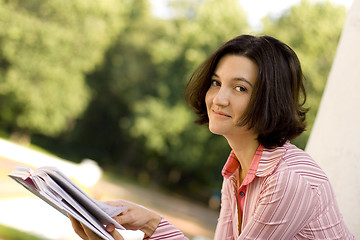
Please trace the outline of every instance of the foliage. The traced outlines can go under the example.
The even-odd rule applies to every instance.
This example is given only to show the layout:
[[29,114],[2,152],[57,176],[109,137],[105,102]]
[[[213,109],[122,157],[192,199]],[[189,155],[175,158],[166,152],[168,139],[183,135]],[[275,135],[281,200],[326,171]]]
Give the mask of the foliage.
[[16,131],[35,133],[41,133],[45,135],[56,135],[67,127],[68,122],[81,114],[89,101],[89,89],[84,80],[85,73],[92,71],[95,65],[100,63],[104,52],[120,29],[120,2],[113,0],[84,1],[80,0],[68,1],[23,1],[19,0],[9,1],[1,0],[0,5],[0,102],[0,114],[3,127]]
[[307,98],[308,106],[310,109],[307,120],[308,124],[308,130],[296,142],[300,147],[305,147],[309,135],[318,109],[321,98],[332,64],[346,15],[346,9],[342,6],[334,6],[328,1],[311,3],[307,0],[303,0],[299,4],[292,7],[285,12],[278,18],[269,16],[263,20],[264,26],[264,34],[271,35],[280,39],[289,45],[297,53],[302,65],[303,70],[306,80],[308,97]]
[[173,186],[202,187],[216,183],[217,187],[220,182],[219,176],[214,179],[213,174],[209,174],[205,171],[219,172],[229,150],[224,140],[211,135],[205,127],[200,127],[193,124],[194,117],[191,111],[185,104],[183,98],[183,90],[192,71],[218,46],[230,38],[242,32],[246,31],[248,26],[243,12],[234,0],[218,1],[198,1],[196,5],[190,1],[173,1],[174,18],[169,21],[165,40],[163,37],[156,40],[152,46],[151,51],[154,67],[159,70],[157,87],[158,91],[154,96],[142,98],[136,101],[134,109],[134,118],[130,133],[134,137],[140,138],[144,141],[146,148],[145,156],[149,157],[151,163],[155,162],[161,172],[151,171],[156,175],[165,175],[161,179],[157,178],[163,185]]
[[[146,183],[153,182],[167,186],[185,186],[185,188],[195,188],[200,185],[207,190],[211,184],[218,188],[221,183],[220,170],[227,156],[229,149],[224,139],[210,134],[206,128],[193,125],[194,116],[183,100],[183,91],[189,75],[204,58],[220,44],[247,29],[246,17],[240,7],[236,7],[236,1],[228,0],[224,7],[221,1],[201,1],[200,5],[191,5],[191,2],[177,1],[175,8],[177,12],[192,13],[194,17],[188,18],[186,14],[177,14],[171,19],[157,19],[152,16],[148,1],[144,0],[131,1],[131,8],[125,17],[126,26],[106,55],[104,64],[87,78],[93,93],[93,98],[85,114],[80,118],[72,131],[63,134],[62,141],[46,139],[46,144],[52,143],[68,158],[88,157],[96,160],[103,166],[124,175],[136,176],[139,180]],[[208,27],[210,16],[217,16],[215,20],[219,22],[212,27]]]
[[18,230],[7,226],[1,225],[0,226],[0,239],[5,240],[41,240],[44,239]]

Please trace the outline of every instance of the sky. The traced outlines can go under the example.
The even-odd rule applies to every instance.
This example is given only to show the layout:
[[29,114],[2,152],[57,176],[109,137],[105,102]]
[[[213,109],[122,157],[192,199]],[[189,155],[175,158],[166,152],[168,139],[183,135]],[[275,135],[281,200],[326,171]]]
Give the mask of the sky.
[[[293,5],[299,4],[300,0],[240,0],[241,5],[248,14],[248,20],[250,25],[257,28],[261,25],[261,19],[265,16],[270,14],[275,16],[281,14],[285,10],[289,8]],[[351,6],[354,0],[329,0],[337,5],[345,5],[348,10]]]
[[[256,29],[261,27],[261,19],[265,16],[270,14],[275,16],[281,14],[285,10],[294,5],[300,2],[302,0],[239,0],[241,5],[247,13],[249,23],[252,27]],[[155,15],[160,16],[166,16],[166,4],[167,0],[151,0],[153,7],[153,11]],[[348,10],[351,6],[354,0],[329,0],[333,3],[339,5],[345,5]],[[312,1],[325,1],[323,0],[309,0]]]

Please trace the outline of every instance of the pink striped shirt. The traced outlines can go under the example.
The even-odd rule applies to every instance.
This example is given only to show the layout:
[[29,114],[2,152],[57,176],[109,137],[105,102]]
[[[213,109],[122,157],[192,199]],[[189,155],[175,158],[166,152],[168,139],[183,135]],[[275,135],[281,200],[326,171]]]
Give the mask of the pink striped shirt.
[[[273,149],[264,149],[260,146],[254,158],[246,177],[240,186],[239,181],[239,164],[233,152],[231,153],[223,170],[224,181],[222,188],[222,201],[220,214],[214,240],[274,239],[356,239],[346,227],[336,202],[334,194],[329,181],[325,174],[308,154],[288,142],[284,146]],[[164,220],[163,220],[154,234],[150,239],[187,239],[182,235],[167,238],[171,234],[181,232]],[[239,232],[238,211],[238,205],[242,213],[241,233]],[[155,238],[158,234],[162,234],[163,237]],[[166,230],[161,224],[167,226]]]
[[188,240],[181,231],[177,229],[166,220],[163,217],[157,228],[150,238],[146,238],[146,239],[157,240],[163,239],[176,240]]

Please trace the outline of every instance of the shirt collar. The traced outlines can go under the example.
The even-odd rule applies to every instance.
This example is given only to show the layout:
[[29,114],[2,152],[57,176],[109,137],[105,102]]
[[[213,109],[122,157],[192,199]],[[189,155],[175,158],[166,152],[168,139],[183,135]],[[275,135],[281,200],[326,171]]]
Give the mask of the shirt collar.
[[[258,148],[250,166],[248,173],[242,185],[246,185],[252,181],[256,177],[254,176],[261,177],[265,177],[273,173],[276,167],[285,153],[287,148],[290,143],[288,142],[281,147],[278,147],[273,149],[269,149],[265,148],[260,144]],[[239,168],[239,161],[235,155],[234,151],[231,151],[226,163],[223,168],[222,173],[223,177],[228,178],[233,175],[235,171]]]

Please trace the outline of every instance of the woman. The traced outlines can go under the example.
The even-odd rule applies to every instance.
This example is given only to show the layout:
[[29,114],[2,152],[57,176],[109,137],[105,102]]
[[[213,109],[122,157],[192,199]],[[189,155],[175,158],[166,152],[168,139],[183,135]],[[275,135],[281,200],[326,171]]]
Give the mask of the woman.
[[[215,235],[216,240],[239,239],[356,239],[345,226],[328,179],[322,170],[306,153],[288,142],[301,134],[305,129],[305,115],[308,110],[303,107],[306,98],[301,67],[296,54],[285,44],[269,36],[258,37],[247,35],[241,35],[227,42],[214,53],[195,71],[185,90],[185,99],[198,116],[197,124],[208,124],[211,133],[225,136],[232,150],[222,172],[224,179],[222,189],[222,201],[220,215]],[[141,229],[149,239],[186,239],[182,233],[157,214],[137,205],[118,200],[108,203],[117,206],[129,205],[129,210],[114,218],[127,229]],[[84,239],[99,239],[92,232],[75,220],[71,219],[75,231]],[[122,239],[112,226],[107,226],[108,230],[117,239]]]

